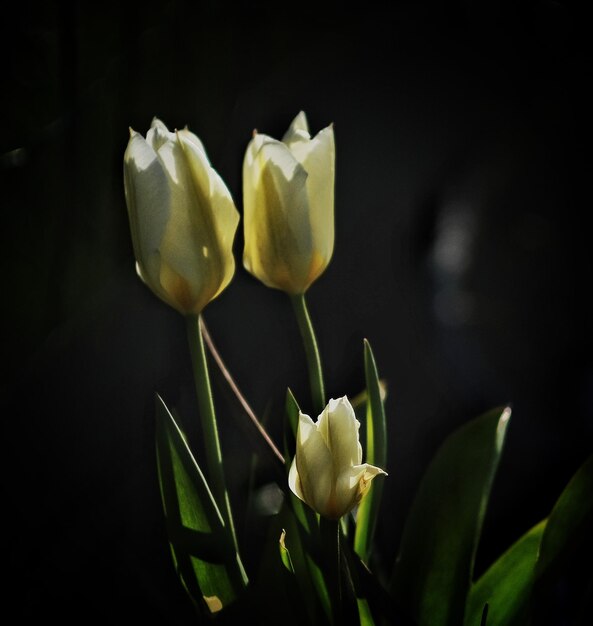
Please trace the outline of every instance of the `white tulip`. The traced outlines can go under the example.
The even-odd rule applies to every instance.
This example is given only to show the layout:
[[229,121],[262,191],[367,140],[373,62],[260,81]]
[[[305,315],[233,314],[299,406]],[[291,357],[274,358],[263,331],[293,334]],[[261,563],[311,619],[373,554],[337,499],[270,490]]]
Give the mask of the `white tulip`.
[[243,167],[244,225],[245,244],[243,262],[246,269],[269,287],[277,288],[292,294],[302,294],[322,274],[330,261],[334,246],[334,200],[335,150],[333,126],[328,126],[311,139],[304,111],[300,112],[281,141],[256,132],[246,150]]
[[359,424],[349,400],[345,397],[336,400],[332,398],[319,417],[316,423],[307,415],[300,412],[296,446],[296,455],[289,471],[289,485],[292,491],[318,513],[330,519],[338,519],[354,508],[369,489],[372,479],[380,474],[387,475],[382,469],[366,463],[362,463],[362,448],[359,441]]
[[125,192],[138,275],[157,296],[183,314],[197,314],[228,285],[233,275],[235,266],[232,248],[239,217],[230,193],[219,175],[211,166],[201,141],[187,129],[171,133],[161,121],[155,118],[145,139],[137,132],[130,130],[130,138],[124,157],[124,172]]

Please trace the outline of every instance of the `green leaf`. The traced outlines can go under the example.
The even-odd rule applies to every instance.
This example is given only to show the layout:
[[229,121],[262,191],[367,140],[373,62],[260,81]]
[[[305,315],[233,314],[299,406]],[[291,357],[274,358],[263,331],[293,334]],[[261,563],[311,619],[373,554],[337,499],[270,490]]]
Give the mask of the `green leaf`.
[[369,623],[368,619],[373,619],[376,624],[396,624],[400,626],[418,626],[394,604],[393,599],[377,578],[354,551],[348,542],[342,542],[342,551],[345,561],[348,577],[352,592],[357,601],[360,624]]
[[[366,461],[385,470],[387,455],[387,440],[386,423],[382,392],[375,360],[369,342],[364,340],[364,357],[367,398],[366,407]],[[356,520],[356,528],[354,542],[354,549],[363,561],[368,563],[370,555],[381,499],[383,487],[383,479],[377,478],[372,483],[368,493],[359,505]]]
[[465,618],[465,626],[473,626],[480,624],[485,606],[488,603],[488,619],[498,626],[526,623],[526,618],[534,577],[534,569],[537,559],[541,541],[546,528],[546,521],[544,520],[531,529],[509,548],[480,578],[472,587],[468,599]]
[[488,611],[489,607],[488,603],[486,603],[483,608],[481,616],[480,626],[487,626]]
[[507,407],[493,410],[463,426],[447,438],[433,459],[421,483],[406,521],[401,544],[392,579],[392,590],[397,602],[421,626],[458,626],[463,623],[464,609],[472,578],[474,560],[492,484],[499,460],[511,411]]
[[[287,476],[291,466],[295,452],[296,440],[299,420],[300,408],[290,388],[287,389],[285,405],[284,439],[283,437],[285,465]],[[303,518],[304,514],[299,516],[302,523],[307,524]]]
[[291,463],[294,450],[298,427],[300,407],[289,387],[287,391],[285,403],[285,411],[286,419],[284,445],[285,445],[285,458],[288,465]]
[[366,599],[357,598],[357,603],[359,615],[360,622],[360,626],[376,626],[372,616],[368,603]]
[[[579,597],[586,597],[591,588],[591,561],[593,557],[591,530],[593,526],[593,456],[590,456],[575,474],[563,491],[550,514],[542,540],[539,556],[535,570],[534,594],[536,615],[537,619],[545,619],[549,598],[555,596],[554,587],[560,577],[566,576],[571,582],[570,601],[577,605],[580,601]],[[586,578],[575,576],[580,571],[586,571],[589,578],[589,590],[587,590]]]
[[[368,396],[367,389],[365,388],[355,396],[350,399],[350,403],[354,409],[357,416],[362,414],[362,418],[366,416],[366,407]],[[384,379],[380,379],[379,384],[381,396],[382,401],[385,402],[387,395],[387,384]]]
[[207,613],[217,613],[235,600],[244,586],[242,564],[234,548],[232,538],[224,523],[205,478],[175,420],[162,399],[157,394],[156,403],[156,438],[157,460],[161,493],[170,545],[175,566],[184,586],[194,603]]
[[593,513],[593,456],[590,456],[573,477],[557,501],[549,517],[547,526],[543,537],[538,561],[536,567],[536,578],[541,579],[557,565],[563,557],[566,550],[570,549],[577,541],[583,537],[583,530],[588,528],[588,524]]
[[[468,599],[465,621],[466,626],[476,625],[485,603],[489,605],[488,619],[498,626],[521,625],[526,622],[533,589],[541,587],[553,577],[559,563],[589,529],[593,510],[593,456],[579,470],[562,493],[548,519],[541,522],[522,537],[497,560],[473,586]],[[540,589],[540,596],[544,591]]]
[[294,574],[294,566],[293,566],[289,551],[286,546],[285,541],[286,532],[283,528],[280,538],[278,542],[281,559],[284,566],[290,573]]
[[[305,607],[308,614],[310,623],[316,623],[318,617],[324,615],[328,617],[331,612],[328,593],[322,570],[317,563],[319,556],[313,557],[316,552],[312,536],[303,528],[293,510],[294,501],[285,501],[278,517],[285,534],[283,540],[284,546],[290,557],[290,562],[294,571],[297,587],[300,593],[300,603]],[[294,500],[300,502],[295,495]]]

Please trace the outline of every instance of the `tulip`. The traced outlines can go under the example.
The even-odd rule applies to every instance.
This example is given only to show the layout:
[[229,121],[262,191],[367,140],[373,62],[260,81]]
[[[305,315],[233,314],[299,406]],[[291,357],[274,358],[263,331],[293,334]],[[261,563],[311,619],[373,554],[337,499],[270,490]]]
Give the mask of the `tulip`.
[[243,260],[245,268],[266,285],[293,294],[302,294],[323,273],[332,256],[334,244],[334,192],[335,152],[333,126],[328,126],[311,139],[305,113],[300,111],[281,141],[255,132],[246,152],[243,167],[244,219],[245,246]]
[[359,424],[349,400],[345,397],[336,400],[331,398],[315,424],[308,415],[300,413],[297,436],[296,455],[289,471],[289,486],[296,495],[321,515],[334,520],[343,516],[356,506],[370,487],[372,479],[380,474],[387,475],[382,469],[366,463],[362,464],[362,448],[359,441]]
[[184,315],[196,315],[227,286],[233,276],[235,265],[231,247],[240,218],[229,192],[222,179],[211,166],[203,146],[198,137],[186,129],[171,133],[161,121],[155,118],[145,138],[130,129],[130,138],[124,157],[124,184],[137,272],[146,285],[160,298]]

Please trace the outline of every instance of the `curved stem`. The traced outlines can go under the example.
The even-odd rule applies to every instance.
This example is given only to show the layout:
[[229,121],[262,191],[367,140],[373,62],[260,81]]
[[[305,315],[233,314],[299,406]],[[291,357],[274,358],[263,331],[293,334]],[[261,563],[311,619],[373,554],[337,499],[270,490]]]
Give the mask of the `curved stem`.
[[315,334],[306,303],[304,294],[292,295],[291,299],[301,334],[303,341],[308,365],[310,385],[314,410],[319,414],[324,410],[326,402],[323,377],[320,354]]
[[200,327],[200,316],[188,315],[186,319],[187,325],[187,333],[191,356],[196,390],[201,421],[203,431],[209,482],[216,502],[226,525],[230,532],[235,549],[236,551],[238,547],[229,498],[225,482],[223,463],[213,399],[210,383],[204,343]]
[[209,333],[203,317],[200,317],[200,325],[204,341],[222,374],[241,405],[243,409],[262,438],[268,446],[270,450],[277,460],[284,464],[285,460],[283,456],[258,418],[245,397],[242,393],[225,364]]

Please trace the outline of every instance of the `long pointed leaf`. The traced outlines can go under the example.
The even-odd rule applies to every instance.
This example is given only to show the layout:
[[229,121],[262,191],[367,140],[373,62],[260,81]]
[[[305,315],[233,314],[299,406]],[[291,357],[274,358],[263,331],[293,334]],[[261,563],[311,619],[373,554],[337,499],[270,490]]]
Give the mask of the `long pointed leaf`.
[[[550,609],[549,599],[558,595],[553,593],[554,587],[561,576],[575,577],[572,583],[568,601],[577,607],[582,598],[586,598],[591,589],[591,565],[593,557],[593,542],[591,538],[591,528],[593,528],[593,456],[590,456],[575,474],[563,491],[550,514],[542,540],[539,556],[535,570],[535,579],[534,594],[536,615],[537,619],[543,619]],[[578,571],[586,571],[589,578],[589,590],[585,577],[578,578]]]
[[285,464],[288,472],[294,454],[300,409],[300,408],[290,388],[287,388],[285,403],[285,416],[286,420],[284,430],[284,448]]
[[590,456],[573,477],[557,501],[549,517],[547,526],[543,538],[539,557],[536,568],[536,577],[540,579],[557,564],[562,557],[565,550],[570,547],[572,543],[582,537],[582,531],[590,520],[593,513],[593,456]]
[[170,545],[175,565],[184,586],[195,604],[210,613],[216,613],[234,601],[243,587],[242,568],[238,554],[234,550],[232,540],[206,481],[181,432],[172,415],[161,398],[157,394],[156,405],[156,446],[160,485]]
[[287,532],[285,542],[290,552],[293,565],[298,580],[298,584],[302,594],[303,603],[307,605],[308,610],[319,616],[323,615],[329,616],[331,612],[329,596],[326,583],[321,569],[312,554],[311,538],[300,525],[288,506],[280,513]]
[[501,454],[510,412],[508,407],[493,410],[463,426],[446,440],[431,463],[421,483],[406,522],[392,581],[392,591],[398,603],[415,619],[419,626],[458,626],[463,623],[464,609],[472,578],[474,560],[492,484]]
[[488,604],[488,619],[498,626],[526,623],[525,615],[528,608],[534,577],[534,570],[546,524],[544,520],[531,529],[509,548],[480,578],[472,587],[468,599],[465,618],[465,626],[475,626],[480,623],[485,605]]
[[[386,469],[387,449],[387,439],[385,414],[380,383],[376,364],[370,344],[366,339],[364,345],[364,356],[367,397],[366,408],[366,448],[366,461],[383,469]],[[356,552],[364,562],[368,563],[370,555],[383,488],[383,479],[379,477],[371,485],[369,492],[362,501],[358,509],[356,520],[356,528],[354,542],[354,548]]]

